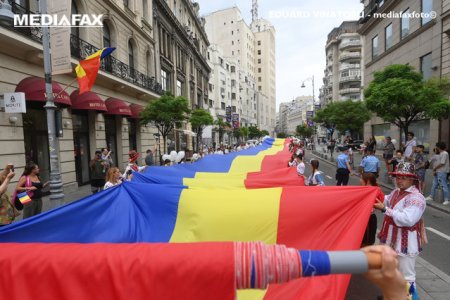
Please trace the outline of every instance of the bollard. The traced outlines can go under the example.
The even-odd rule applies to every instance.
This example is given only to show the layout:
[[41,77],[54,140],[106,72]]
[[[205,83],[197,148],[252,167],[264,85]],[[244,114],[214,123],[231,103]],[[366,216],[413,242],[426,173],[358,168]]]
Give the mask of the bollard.
[[444,196],[442,186],[439,184],[437,188],[436,187],[435,195],[433,200],[438,203],[440,203],[440,204],[444,202]]

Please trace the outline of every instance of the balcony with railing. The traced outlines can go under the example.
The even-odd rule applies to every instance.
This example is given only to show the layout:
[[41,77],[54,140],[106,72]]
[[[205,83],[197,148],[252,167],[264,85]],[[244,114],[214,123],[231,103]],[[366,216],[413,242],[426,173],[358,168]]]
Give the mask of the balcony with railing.
[[359,40],[352,40],[348,41],[345,41],[340,43],[339,48],[340,50],[349,48],[354,47],[361,47],[361,41]]
[[341,71],[349,70],[353,70],[355,69],[359,70],[361,69],[361,65],[359,64],[342,64],[339,69]]
[[339,81],[341,83],[346,82],[357,81],[361,81],[361,76],[359,72],[357,73],[344,76],[340,76]]
[[343,95],[348,94],[360,93],[361,91],[361,89],[357,87],[350,87],[352,88],[347,88],[341,89],[339,90],[339,94]]
[[340,61],[344,61],[350,59],[360,59],[361,57],[361,53],[359,52],[342,52],[339,58]]
[[[156,82],[155,77],[150,77],[140,72],[119,60],[111,56],[108,56],[102,60],[100,70],[133,84],[139,87],[158,94],[164,94],[160,83]],[[70,48],[72,57],[73,57],[79,60],[83,59],[100,49],[96,47],[84,40],[73,34],[70,35]],[[6,28],[29,38],[39,43],[42,43],[42,27],[19,27],[9,26],[4,28]],[[13,13],[19,15],[28,14],[32,14],[34,13],[21,6],[14,1],[10,1],[11,3]]]

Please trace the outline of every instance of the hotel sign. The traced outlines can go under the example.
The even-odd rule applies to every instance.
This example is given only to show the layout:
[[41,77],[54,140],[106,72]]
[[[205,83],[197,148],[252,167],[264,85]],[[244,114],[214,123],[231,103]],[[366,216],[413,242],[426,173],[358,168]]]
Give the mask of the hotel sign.
[[5,112],[8,113],[26,113],[26,108],[25,93],[5,93],[4,96]]

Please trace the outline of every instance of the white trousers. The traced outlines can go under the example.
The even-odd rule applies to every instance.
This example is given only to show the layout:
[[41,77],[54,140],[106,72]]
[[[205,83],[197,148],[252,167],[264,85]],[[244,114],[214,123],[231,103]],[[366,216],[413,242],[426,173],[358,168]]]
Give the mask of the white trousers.
[[398,256],[399,265],[399,269],[400,271],[408,282],[413,283],[415,282],[416,278],[415,264],[416,260],[416,256],[412,257],[408,256]]

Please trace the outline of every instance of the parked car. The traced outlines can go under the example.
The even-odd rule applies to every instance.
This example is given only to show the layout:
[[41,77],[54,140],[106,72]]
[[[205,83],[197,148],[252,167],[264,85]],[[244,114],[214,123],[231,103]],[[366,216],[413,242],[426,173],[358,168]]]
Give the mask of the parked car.
[[359,150],[361,149],[361,145],[365,143],[364,142],[363,140],[353,140],[352,142],[347,145],[353,149],[351,150]]

